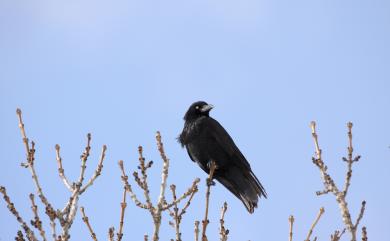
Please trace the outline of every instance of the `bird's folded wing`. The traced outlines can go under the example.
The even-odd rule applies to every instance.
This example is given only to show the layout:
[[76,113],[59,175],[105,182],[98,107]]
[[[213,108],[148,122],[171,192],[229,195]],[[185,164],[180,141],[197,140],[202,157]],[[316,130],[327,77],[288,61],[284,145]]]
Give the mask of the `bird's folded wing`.
[[211,137],[215,140],[220,148],[224,151],[234,160],[236,165],[242,168],[251,170],[250,169],[250,165],[246,159],[236,145],[233,140],[227,132],[222,126],[219,122],[212,118],[207,118],[202,121],[205,123],[202,123],[206,129],[206,130]]

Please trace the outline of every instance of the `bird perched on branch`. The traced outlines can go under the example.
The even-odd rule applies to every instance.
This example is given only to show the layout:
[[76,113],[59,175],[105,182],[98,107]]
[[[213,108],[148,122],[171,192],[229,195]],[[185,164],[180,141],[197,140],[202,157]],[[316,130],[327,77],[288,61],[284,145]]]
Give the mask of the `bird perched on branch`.
[[231,137],[218,121],[209,116],[209,112],[214,107],[203,101],[199,101],[192,104],[189,108],[184,117],[185,122],[183,130],[178,139],[182,146],[185,146],[192,161],[196,162],[206,173],[209,173],[211,162],[214,162],[216,166],[213,177],[226,187],[226,188],[242,201],[249,213],[253,213],[257,206],[259,197],[264,196],[266,199],[266,194],[265,190],[251,169],[250,165],[246,159],[235,144]]

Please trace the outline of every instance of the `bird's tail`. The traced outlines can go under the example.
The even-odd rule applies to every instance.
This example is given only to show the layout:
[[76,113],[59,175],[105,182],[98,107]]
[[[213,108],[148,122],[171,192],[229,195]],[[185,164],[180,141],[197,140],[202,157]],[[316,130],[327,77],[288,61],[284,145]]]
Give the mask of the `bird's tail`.
[[229,168],[229,170],[225,170],[224,175],[217,175],[216,179],[233,193],[236,197],[240,199],[245,206],[249,213],[253,213],[258,204],[258,199],[262,196],[267,197],[266,191],[257,178],[251,170],[244,171],[234,166]]

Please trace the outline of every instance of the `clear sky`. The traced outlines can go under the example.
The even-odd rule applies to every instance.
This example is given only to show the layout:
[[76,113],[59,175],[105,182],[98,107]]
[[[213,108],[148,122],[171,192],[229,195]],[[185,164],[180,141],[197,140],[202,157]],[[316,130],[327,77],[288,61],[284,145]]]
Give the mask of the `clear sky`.
[[[117,161],[123,159],[130,174],[137,164],[137,145],[144,145],[146,159],[154,159],[155,167],[149,176],[153,197],[157,198],[161,163],[155,145],[155,132],[160,129],[171,164],[169,183],[176,183],[179,191],[185,190],[195,177],[206,178],[205,174],[191,161],[175,139],[182,130],[184,112],[193,101],[204,100],[216,106],[210,114],[226,128],[249,161],[269,194],[269,199],[260,201],[260,207],[250,216],[241,203],[218,183],[212,192],[209,230],[211,240],[216,240],[220,206],[226,200],[229,204],[226,222],[232,240],[288,240],[288,215],[295,214],[295,238],[303,240],[320,206],[324,206],[326,211],[315,232],[322,240],[327,240],[333,231],[342,226],[340,213],[333,196],[315,196],[316,191],[323,188],[317,168],[310,162],[314,151],[309,125],[311,120],[317,120],[320,141],[329,170],[339,184],[343,184],[345,166],[341,159],[347,152],[346,122],[353,121],[355,151],[363,157],[354,167],[349,206],[355,219],[362,199],[367,200],[367,209],[362,224],[367,225],[370,240],[390,240],[390,192],[388,187],[390,171],[390,95],[390,2],[385,0],[360,1],[254,0],[123,1],[104,1],[98,0],[38,1],[4,0],[0,2],[0,184],[5,185],[19,210],[31,216],[28,194],[34,191],[29,172],[18,165],[25,157],[15,112],[17,106],[23,109],[28,135],[37,142],[36,165],[46,195],[56,207],[62,207],[69,194],[58,177],[54,147],[55,143],[61,144],[64,167],[69,178],[77,178],[86,134],[92,132],[92,154],[88,164],[87,177],[93,173],[102,144],[108,144],[107,156],[102,175],[82,197],[79,203],[84,206],[99,238],[106,239],[108,226],[118,226],[122,186]],[[125,219],[125,240],[141,240],[144,234],[152,231],[151,219],[148,213],[129,203]],[[203,182],[183,222],[183,240],[192,240],[194,220],[203,216],[205,186]],[[19,225],[0,200],[0,241],[13,240]],[[78,215],[73,226],[72,240],[88,240],[89,233]],[[174,230],[167,225],[168,216],[163,217],[162,241],[174,237]]]

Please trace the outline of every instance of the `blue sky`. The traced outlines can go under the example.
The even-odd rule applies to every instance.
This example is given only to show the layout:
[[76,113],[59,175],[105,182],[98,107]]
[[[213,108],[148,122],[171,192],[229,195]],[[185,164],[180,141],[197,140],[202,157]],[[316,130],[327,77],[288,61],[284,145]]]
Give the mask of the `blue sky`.
[[[216,106],[210,114],[223,124],[251,164],[253,169],[266,188],[270,198],[260,201],[260,207],[250,216],[241,203],[219,184],[213,190],[208,233],[217,235],[219,208],[226,199],[229,205],[226,222],[232,240],[282,240],[288,237],[288,215],[295,214],[295,236],[303,240],[320,206],[324,206],[326,211],[314,234],[326,241],[332,232],[342,226],[340,214],[333,196],[316,197],[315,192],[323,187],[318,171],[311,161],[314,150],[309,125],[311,120],[317,120],[320,141],[329,170],[339,184],[343,184],[345,167],[341,159],[347,152],[346,122],[354,121],[354,150],[363,157],[354,168],[349,205],[355,218],[363,199],[367,201],[367,210],[362,223],[368,227],[369,238],[373,240],[389,240],[390,193],[388,188],[390,165],[389,93],[390,87],[390,2],[381,0],[365,1],[248,0],[238,1],[205,0],[193,1],[47,1],[14,1],[0,1],[0,163],[0,184],[5,186],[21,213],[31,215],[28,193],[34,190],[28,171],[18,166],[25,156],[15,114],[17,106],[23,109],[28,135],[37,142],[36,167],[47,196],[55,206],[60,207],[67,201],[68,194],[58,177],[54,147],[56,143],[61,145],[64,165],[69,178],[76,179],[79,171],[79,158],[84,146],[86,133],[92,132],[92,153],[88,166],[87,176],[92,174],[102,145],[107,143],[108,149],[103,174],[81,198],[80,204],[85,206],[98,237],[105,240],[108,227],[118,225],[122,186],[116,161],[123,159],[129,172],[137,166],[137,145],[144,145],[146,159],[153,159],[156,165],[149,176],[153,196],[157,198],[161,164],[155,144],[154,135],[157,130],[161,131],[167,154],[171,160],[169,183],[176,183],[179,191],[185,190],[195,177],[205,178],[205,174],[191,161],[175,139],[182,129],[184,112],[193,101],[204,100]],[[125,240],[142,239],[143,235],[152,231],[150,215],[129,202],[125,220]],[[202,218],[205,188],[203,183],[183,222],[183,240],[192,240],[194,220]],[[12,240],[19,226],[2,201],[0,205],[0,240]],[[88,232],[78,215],[73,227],[73,240],[88,239]],[[174,230],[166,224],[169,217],[165,216],[161,238],[165,240],[174,237]]]

